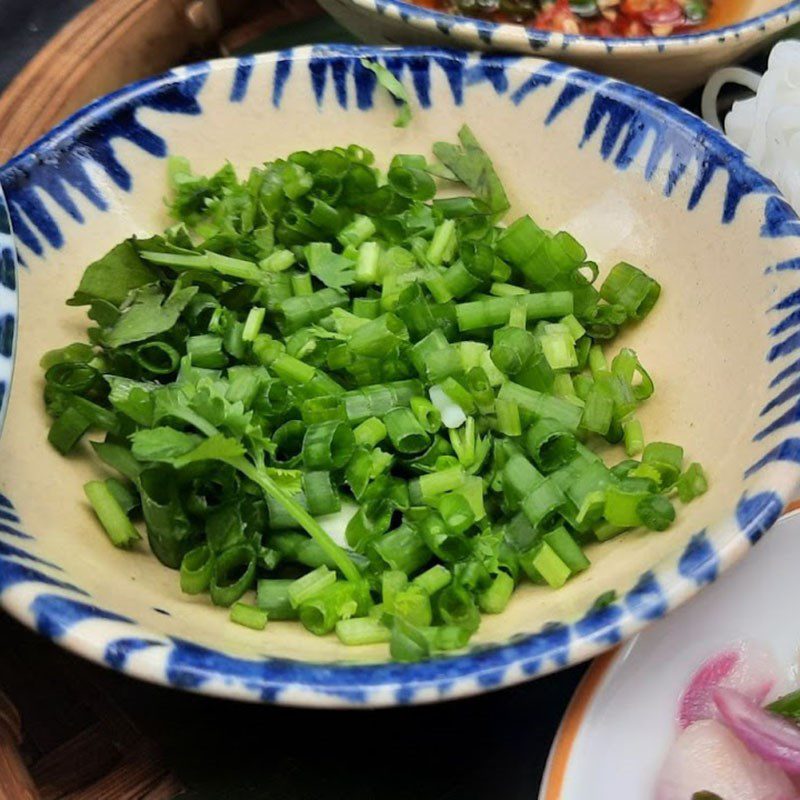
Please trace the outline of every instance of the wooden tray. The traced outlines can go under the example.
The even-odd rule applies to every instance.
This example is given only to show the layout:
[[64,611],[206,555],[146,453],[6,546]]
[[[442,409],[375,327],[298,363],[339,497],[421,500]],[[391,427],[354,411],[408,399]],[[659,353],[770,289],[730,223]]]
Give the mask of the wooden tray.
[[131,81],[152,75],[184,62],[235,52],[265,33],[295,23],[311,20],[324,14],[314,0],[97,0],[67,24],[30,63],[0,98],[0,163],[5,161],[84,104]]

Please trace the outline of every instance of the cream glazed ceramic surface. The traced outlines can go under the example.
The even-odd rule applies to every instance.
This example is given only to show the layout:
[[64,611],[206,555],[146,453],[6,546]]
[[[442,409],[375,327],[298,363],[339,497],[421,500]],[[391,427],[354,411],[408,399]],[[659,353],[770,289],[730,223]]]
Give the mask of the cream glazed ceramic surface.
[[556,33],[510,24],[499,24],[430,10],[402,0],[320,0],[320,4],[340,22],[364,41],[408,45],[462,46],[475,49],[522,53],[558,60],[635,83],[668,97],[679,98],[704,82],[714,70],[745,58],[768,44],[800,20],[800,1],[782,3],[778,0],[745,0],[742,7],[742,21],[720,28],[667,37],[650,36],[638,38],[598,37]]
[[[147,680],[232,697],[311,705],[386,705],[456,697],[524,680],[593,656],[668,612],[746,553],[794,494],[800,475],[797,415],[800,283],[800,222],[774,189],[727,140],[684,111],[639,89],[547,61],[441,51],[322,47],[186,67],[97,101],[0,170],[20,256],[18,354],[5,429],[0,446],[0,601],[14,616],[76,652]],[[429,152],[434,140],[451,140],[466,121],[489,151],[518,213],[530,212],[545,228],[570,230],[606,270],[621,258],[641,265],[665,287],[656,311],[617,343],[636,347],[658,387],[640,415],[648,438],[685,444],[688,459],[703,461],[710,475],[711,491],[681,511],[677,526],[662,534],[632,532],[588,550],[594,567],[559,591],[525,585],[502,615],[485,618],[470,651],[413,665],[387,664],[385,648],[345,649],[333,637],[317,638],[293,624],[275,622],[261,634],[228,623],[226,611],[180,593],[177,577],[141,547],[131,554],[111,548],[82,496],[82,484],[100,471],[85,451],[65,460],[48,445],[39,358],[45,351],[84,336],[84,310],[65,306],[86,264],[132,233],[146,235],[165,228],[165,154],[185,154],[197,171],[212,171],[229,158],[239,170],[293,151],[357,142],[374,150],[381,164],[394,153]],[[411,93],[414,118],[406,130],[391,126],[397,109],[359,58],[381,59]],[[616,590],[618,600],[600,610],[592,609],[595,597]]]

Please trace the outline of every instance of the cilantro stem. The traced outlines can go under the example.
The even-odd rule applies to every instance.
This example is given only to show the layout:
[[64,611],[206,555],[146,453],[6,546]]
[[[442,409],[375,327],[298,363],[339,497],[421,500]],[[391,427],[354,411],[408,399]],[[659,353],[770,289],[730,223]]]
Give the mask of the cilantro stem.
[[226,459],[226,461],[255,483],[269,496],[281,504],[284,508],[320,546],[325,553],[334,563],[347,580],[355,584],[361,585],[363,580],[358,569],[344,550],[330,536],[315,519],[270,477],[244,457]]

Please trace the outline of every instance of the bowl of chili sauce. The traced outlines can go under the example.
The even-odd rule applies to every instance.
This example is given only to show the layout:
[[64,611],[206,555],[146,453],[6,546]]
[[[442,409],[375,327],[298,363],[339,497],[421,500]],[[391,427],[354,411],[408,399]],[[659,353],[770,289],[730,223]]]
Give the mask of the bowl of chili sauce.
[[322,5],[347,28],[367,42],[389,44],[419,44],[526,53],[546,57],[640,85],[671,98],[679,98],[704,82],[715,69],[746,58],[775,40],[800,21],[800,0],[785,2],[778,0],[319,0]]

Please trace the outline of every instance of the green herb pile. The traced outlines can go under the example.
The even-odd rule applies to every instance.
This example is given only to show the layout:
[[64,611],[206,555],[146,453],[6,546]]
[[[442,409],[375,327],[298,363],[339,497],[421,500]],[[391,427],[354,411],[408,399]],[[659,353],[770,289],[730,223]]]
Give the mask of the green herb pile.
[[[397,155],[385,173],[375,168],[372,153],[360,146],[297,153],[257,168],[241,181],[229,164],[211,177],[194,175],[185,159],[170,159],[171,213],[177,223],[159,237],[126,240],[87,268],[69,304],[89,306],[88,340],[44,355],[45,403],[53,421],[48,440],[63,454],[71,452],[89,430],[105,431],[104,440],[90,442],[97,456],[120,476],[88,483],[85,492],[114,546],[131,548],[141,538],[132,521],[143,519],[151,549],[163,564],[179,571],[183,592],[207,594],[237,622],[261,630],[269,620],[298,620],[313,634],[335,633],[347,645],[388,642],[394,659],[409,661],[465,646],[485,614],[501,613],[522,580],[557,588],[590,565],[583,546],[640,525],[661,532],[675,520],[674,496],[685,502],[706,490],[706,480],[698,463],[684,469],[682,448],[645,439],[635,411],[653,392],[653,383],[632,350],[608,347],[619,327],[644,319],[659,298],[660,284],[631,264],[617,263],[598,287],[598,269],[572,235],[543,231],[528,215],[499,227],[509,203],[494,167],[466,127],[458,144],[437,143],[433,162],[422,155]],[[316,518],[339,511],[344,500],[357,504],[341,547]],[[599,439],[623,443],[629,457],[610,468],[590,449]],[[460,196],[436,199],[439,184],[462,190]]]

